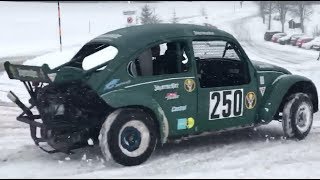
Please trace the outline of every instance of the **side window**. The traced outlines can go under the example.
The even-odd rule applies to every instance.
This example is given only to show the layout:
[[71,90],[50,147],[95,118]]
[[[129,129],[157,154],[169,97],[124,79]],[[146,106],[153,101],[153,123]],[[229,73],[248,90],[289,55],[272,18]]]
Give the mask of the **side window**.
[[194,55],[196,60],[197,66],[197,72],[199,77],[200,85],[203,88],[231,86],[241,85],[249,83],[249,75],[246,64],[241,58],[240,52],[235,44],[226,41],[218,40],[216,41],[193,41],[193,45]]
[[136,58],[134,62],[129,63],[128,67],[128,71],[130,75],[134,76],[151,76],[167,74],[176,74],[178,73],[189,72],[190,62],[186,54],[186,43],[178,41],[176,42],[171,42],[159,44],[147,49]]

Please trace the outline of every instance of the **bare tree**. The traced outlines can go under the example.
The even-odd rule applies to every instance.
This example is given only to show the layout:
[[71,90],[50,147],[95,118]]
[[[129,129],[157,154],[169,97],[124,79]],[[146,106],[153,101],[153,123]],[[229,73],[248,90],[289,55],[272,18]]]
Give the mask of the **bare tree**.
[[308,18],[313,12],[312,8],[311,6],[312,2],[304,1],[293,1],[293,2],[295,6],[292,10],[293,15],[298,16],[300,20],[302,33],[304,33],[305,29],[304,27],[304,23],[305,19],[309,19]]
[[267,8],[266,12],[268,15],[268,30],[272,29],[271,28],[271,21],[272,17],[271,16],[273,12],[274,14],[275,10],[276,12],[275,5],[274,1],[267,1]]
[[278,13],[279,11],[281,26],[282,24],[282,32],[284,32],[284,25],[286,21],[286,15],[288,11],[290,8],[290,2],[288,1],[276,1],[276,9]]
[[263,20],[263,24],[265,24],[265,17],[267,6],[267,1],[259,1],[259,13]]

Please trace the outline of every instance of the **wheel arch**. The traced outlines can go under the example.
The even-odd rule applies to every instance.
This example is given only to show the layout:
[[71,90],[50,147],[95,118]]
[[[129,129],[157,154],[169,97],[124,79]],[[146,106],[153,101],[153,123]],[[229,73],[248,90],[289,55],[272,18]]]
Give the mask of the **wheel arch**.
[[259,107],[258,122],[256,123],[268,123],[273,120],[277,120],[280,119],[279,113],[282,112],[285,103],[290,95],[294,93],[301,92],[308,94],[311,97],[314,108],[314,112],[318,112],[318,97],[317,90],[313,82],[309,79],[305,77],[297,75],[285,74],[275,79],[272,85],[267,87],[265,94]]
[[295,83],[291,86],[283,97],[280,105],[275,115],[274,115],[276,118],[280,111],[281,112],[282,112],[285,104],[289,99],[289,98],[292,94],[299,93],[299,92],[307,94],[310,98],[312,102],[313,106],[313,111],[316,112],[319,110],[318,103],[318,95],[317,90],[315,86],[312,82],[308,81],[300,81]]
[[109,105],[116,110],[118,109],[129,108],[139,108],[143,110],[149,114],[154,120],[156,124],[158,126],[160,138],[162,144],[166,143],[169,135],[169,125],[168,120],[165,114],[165,113],[159,104],[152,96],[147,94],[139,93],[132,91],[122,90],[118,90],[116,91],[102,95],[101,98]]

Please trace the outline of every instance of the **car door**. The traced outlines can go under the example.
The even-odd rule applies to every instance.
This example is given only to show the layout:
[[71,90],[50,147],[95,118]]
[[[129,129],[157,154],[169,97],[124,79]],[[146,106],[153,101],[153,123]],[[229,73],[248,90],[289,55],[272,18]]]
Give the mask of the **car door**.
[[199,131],[220,130],[240,126],[248,126],[254,123],[256,117],[257,91],[257,81],[254,75],[254,70],[252,66],[243,54],[244,53],[237,44],[231,40],[227,40],[215,38],[207,39],[193,40],[192,44],[197,76],[196,81],[198,92],[198,105],[197,118],[199,122]]
[[[191,55],[191,48],[186,40],[176,40],[166,41],[159,44],[155,44],[150,47],[136,59],[135,63],[139,70],[138,71],[137,76],[133,81],[134,85],[131,87],[134,88],[139,87],[141,91],[149,90],[153,101],[160,105],[161,109],[164,113],[169,126],[169,136],[179,136],[189,134],[194,132],[197,125],[195,118],[197,110],[197,91],[195,82],[194,67],[192,67],[190,59]],[[144,57],[143,54],[147,54]]]

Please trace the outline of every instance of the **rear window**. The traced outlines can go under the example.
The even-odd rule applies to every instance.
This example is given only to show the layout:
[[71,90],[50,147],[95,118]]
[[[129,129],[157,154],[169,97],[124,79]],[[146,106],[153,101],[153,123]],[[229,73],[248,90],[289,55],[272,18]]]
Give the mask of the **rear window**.
[[[108,44],[94,43],[96,44],[88,44],[82,47],[76,55],[71,59],[72,63],[69,65],[76,67],[81,68],[84,70],[89,70],[105,63],[109,61],[113,60],[118,53],[118,49],[115,47]],[[99,70],[103,70],[106,66],[99,68]]]

